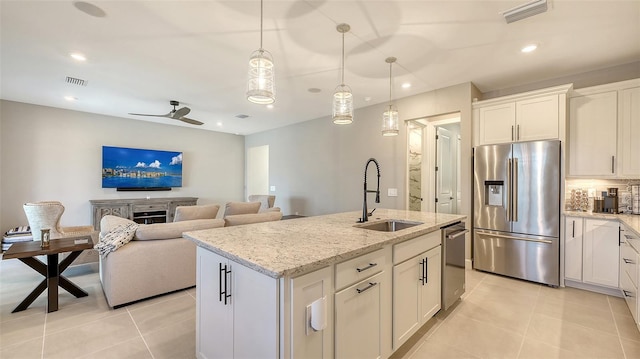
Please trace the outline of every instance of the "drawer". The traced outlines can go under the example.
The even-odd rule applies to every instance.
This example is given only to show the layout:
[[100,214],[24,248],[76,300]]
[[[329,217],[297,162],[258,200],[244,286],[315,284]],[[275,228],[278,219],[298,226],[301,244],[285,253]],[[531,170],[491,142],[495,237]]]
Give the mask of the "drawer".
[[637,295],[638,291],[636,287],[631,284],[631,280],[626,273],[622,273],[620,280],[620,285],[622,292],[624,298],[629,308],[634,319],[634,323],[638,323],[638,308]]
[[638,254],[635,251],[628,242],[623,242],[621,248],[621,253],[620,264],[629,277],[632,283],[636,287],[638,287],[638,271],[637,266],[639,258]]
[[437,246],[441,244],[441,231],[439,230],[396,244],[393,247],[393,263],[396,264],[400,263],[406,260]]
[[384,248],[376,251],[366,254],[338,264],[336,266],[336,290],[340,290],[344,287],[367,278],[385,269],[387,258]]
[[158,211],[164,211],[168,210],[168,205],[166,204],[151,204],[147,205],[134,205],[133,208],[133,212],[139,212]]

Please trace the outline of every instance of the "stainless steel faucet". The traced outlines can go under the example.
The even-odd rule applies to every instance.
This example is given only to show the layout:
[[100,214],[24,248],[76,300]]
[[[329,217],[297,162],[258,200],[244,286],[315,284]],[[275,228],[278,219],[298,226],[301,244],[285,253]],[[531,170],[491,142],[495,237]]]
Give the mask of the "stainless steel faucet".
[[[368,217],[372,215],[372,214],[375,209],[368,213],[367,204],[367,193],[376,193],[375,203],[380,203],[380,167],[376,159],[370,158],[367,162],[365,166],[364,179],[364,192],[363,211],[362,218],[358,219],[358,223],[363,223],[368,221]],[[367,185],[367,172],[368,166],[372,161],[376,165],[378,181],[377,182],[377,190],[368,190]]]

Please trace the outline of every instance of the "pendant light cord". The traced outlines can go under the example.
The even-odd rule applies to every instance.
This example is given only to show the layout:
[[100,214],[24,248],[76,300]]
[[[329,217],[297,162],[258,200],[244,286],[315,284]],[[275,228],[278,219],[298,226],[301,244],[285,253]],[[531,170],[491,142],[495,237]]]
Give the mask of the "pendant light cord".
[[344,85],[344,64],[345,60],[344,49],[345,48],[344,43],[344,32],[342,32],[342,62],[341,66],[342,70],[341,80],[341,84]]
[[260,11],[260,50],[264,49],[263,48],[263,0],[261,0],[260,3],[261,4]]
[[389,104],[390,108],[392,104],[392,65],[393,63],[391,62],[389,63],[390,67],[390,71],[389,69],[390,75],[389,97],[390,99]]

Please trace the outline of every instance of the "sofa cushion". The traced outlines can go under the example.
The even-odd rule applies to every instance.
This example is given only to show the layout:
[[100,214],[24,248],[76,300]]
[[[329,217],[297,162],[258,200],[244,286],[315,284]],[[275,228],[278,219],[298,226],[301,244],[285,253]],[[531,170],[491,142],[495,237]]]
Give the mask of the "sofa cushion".
[[175,213],[174,222],[189,220],[202,219],[215,219],[219,210],[220,206],[218,205],[196,205],[194,206],[180,206],[176,208]]
[[112,215],[106,215],[101,218],[100,224],[100,228],[101,232],[100,235],[101,237],[119,225],[125,225],[133,223],[137,223],[128,219]]
[[225,226],[231,226],[248,224],[280,220],[282,217],[282,213],[278,211],[277,212],[267,212],[252,214],[242,214],[236,215],[226,216],[224,220],[225,222]]
[[94,246],[104,258],[110,253],[114,251],[126,244],[132,239],[139,225],[133,221],[129,223],[122,223],[115,226],[105,233],[100,235],[99,242]]
[[226,202],[225,208],[224,217],[231,215],[249,214],[253,214],[258,213],[260,208],[261,204],[260,202]]
[[197,219],[195,220],[165,223],[158,223],[139,226],[135,234],[134,240],[149,240],[168,239],[181,238],[183,232],[206,229],[220,227],[224,227],[224,220],[220,219]]

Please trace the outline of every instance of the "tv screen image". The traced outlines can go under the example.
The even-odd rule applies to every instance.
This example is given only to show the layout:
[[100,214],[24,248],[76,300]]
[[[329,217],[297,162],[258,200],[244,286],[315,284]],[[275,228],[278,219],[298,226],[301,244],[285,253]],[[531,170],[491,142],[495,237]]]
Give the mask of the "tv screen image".
[[102,188],[144,189],[182,187],[182,152],[178,152],[144,149],[103,146],[102,151]]

